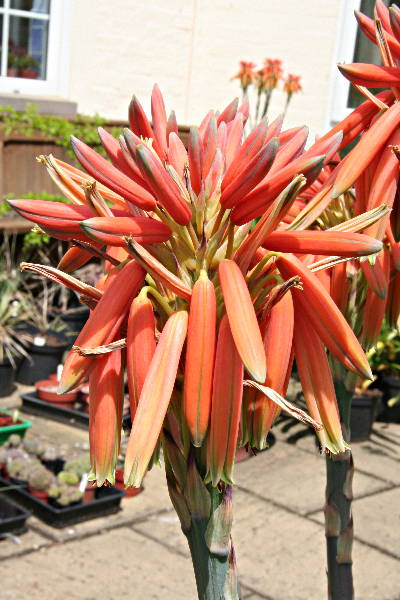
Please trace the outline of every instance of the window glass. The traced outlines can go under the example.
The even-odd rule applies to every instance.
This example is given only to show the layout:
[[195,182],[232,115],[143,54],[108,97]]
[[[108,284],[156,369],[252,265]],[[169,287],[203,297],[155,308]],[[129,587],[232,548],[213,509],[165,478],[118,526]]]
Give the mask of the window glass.
[[[10,15],[9,26],[8,53],[8,76],[33,79],[46,79],[46,71],[48,35],[48,27],[49,23],[47,20],[21,17]],[[12,73],[9,74],[9,69],[13,69]]]
[[44,13],[49,14],[49,0],[10,0],[10,8],[15,9],[33,12],[40,13]]

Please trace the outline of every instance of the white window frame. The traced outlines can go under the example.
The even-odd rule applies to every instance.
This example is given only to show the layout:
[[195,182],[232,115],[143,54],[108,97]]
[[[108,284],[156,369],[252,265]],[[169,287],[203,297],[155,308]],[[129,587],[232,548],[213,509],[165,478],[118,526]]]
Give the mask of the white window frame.
[[349,63],[353,61],[355,46],[358,28],[358,24],[353,12],[360,9],[361,4],[361,0],[342,0],[340,10],[338,31],[332,76],[331,81],[331,88],[329,108],[329,125],[339,122],[351,113],[353,109],[347,106],[348,100],[350,83],[340,72],[337,67],[337,63]]
[[[50,96],[66,96],[68,88],[68,48],[70,21],[71,4],[70,0],[50,0],[50,15],[29,12],[30,17],[49,20],[46,78],[45,80],[0,76],[0,93],[15,93],[21,95]],[[0,7],[0,14],[3,14],[3,39],[8,39],[8,20],[3,9],[7,9],[8,15],[12,15],[26,17],[28,12],[9,8],[10,0],[4,0],[4,7]],[[6,72],[7,60],[6,52],[2,58],[3,64],[0,72]]]

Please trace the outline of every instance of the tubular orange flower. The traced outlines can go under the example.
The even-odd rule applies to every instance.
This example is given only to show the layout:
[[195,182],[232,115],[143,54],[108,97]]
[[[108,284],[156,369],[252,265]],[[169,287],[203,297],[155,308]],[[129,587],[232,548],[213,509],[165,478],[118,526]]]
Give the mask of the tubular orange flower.
[[71,136],[71,144],[77,158],[83,167],[96,179],[133,204],[147,210],[152,210],[155,206],[155,202],[154,198],[151,194],[112,165],[94,150],[73,136]]
[[193,286],[190,307],[184,381],[184,413],[194,446],[201,446],[208,427],[211,405],[212,381],[214,365],[216,330],[216,297],[213,283],[209,280],[206,271],[201,271],[199,278]]
[[90,237],[109,245],[126,246],[124,236],[131,237],[139,243],[145,245],[163,242],[168,240],[171,234],[170,228],[163,223],[149,217],[144,217],[138,216],[136,217],[96,217],[84,220],[80,224],[83,231]]
[[387,67],[379,65],[373,65],[361,63],[353,63],[351,64],[337,65],[341,73],[354,84],[366,87],[376,88],[400,85],[400,69],[395,67]]
[[111,484],[115,484],[115,467],[119,453],[122,424],[123,386],[123,368],[121,351],[117,350],[106,355],[97,357],[89,378],[89,424],[91,448],[92,470],[90,479],[95,480],[99,487],[106,481]]
[[338,197],[351,186],[376,155],[383,147],[388,138],[400,123],[400,103],[394,103],[385,113],[381,115],[362,137],[359,143],[353,149],[348,156],[348,158],[340,169],[336,178],[332,194],[334,198]]
[[187,225],[191,219],[191,211],[189,207],[181,196],[178,188],[160,162],[153,154],[150,149],[143,145],[136,147],[136,158],[143,176],[147,182],[155,196],[178,224]]
[[300,231],[274,231],[265,239],[262,245],[269,250],[275,251],[304,254],[316,254],[330,256],[335,255],[345,257],[354,257],[372,254],[379,252],[382,248],[382,243],[374,238],[361,234],[336,231],[329,231],[304,230]]
[[335,391],[326,353],[319,336],[304,318],[302,310],[296,309],[295,313],[296,325],[294,331],[294,340],[295,354],[298,371],[308,409],[312,417],[316,420],[320,419],[325,429],[317,433],[323,450],[336,454],[345,451],[347,447],[343,439]]
[[[113,341],[126,315],[130,304],[143,283],[145,272],[135,261],[131,261],[118,270],[118,274],[106,289],[96,308],[92,313],[78,337],[75,345],[82,347],[95,347]],[[81,356],[72,350],[69,354],[65,363],[59,387],[59,393],[71,390],[77,386],[94,365],[93,359]]]
[[277,267],[286,280],[296,275],[300,276],[303,284],[304,290],[293,289],[292,292],[294,301],[305,314],[323,342],[337,359],[347,368],[367,378],[372,379],[371,371],[366,357],[356,337],[336,305],[316,276],[307,269],[296,257],[280,255],[276,261]]
[[[281,395],[285,394],[287,373],[292,357],[292,346],[294,323],[294,315],[292,298],[289,291],[272,309],[266,320],[265,331],[263,337],[265,352],[267,360],[267,375],[264,385],[273,389]],[[263,394],[256,393],[251,411],[246,417],[252,418],[248,426],[250,445],[261,450],[265,448],[267,435],[278,413],[278,406]]]
[[244,278],[238,266],[231,260],[226,259],[220,263],[218,273],[226,309],[233,338],[240,356],[247,370],[255,380],[261,383],[265,381],[266,373],[266,361],[264,348],[260,331],[251,298]]
[[175,381],[183,345],[186,337],[188,317],[187,311],[178,311],[170,316],[161,334],[144,382],[130,436],[126,454],[124,479],[126,484],[139,488],[157,442],[172,393]]
[[145,379],[153,356],[156,348],[155,331],[156,323],[152,304],[147,295],[140,293],[132,302],[128,318],[127,335],[127,370],[130,404],[130,410],[131,420],[133,421]]
[[227,483],[232,483],[232,474],[234,458],[238,436],[243,387],[243,364],[238,352],[236,344],[232,335],[228,317],[224,315],[220,324],[218,336],[215,362],[211,413],[211,420],[208,444],[208,476],[211,482],[215,487],[221,479]]

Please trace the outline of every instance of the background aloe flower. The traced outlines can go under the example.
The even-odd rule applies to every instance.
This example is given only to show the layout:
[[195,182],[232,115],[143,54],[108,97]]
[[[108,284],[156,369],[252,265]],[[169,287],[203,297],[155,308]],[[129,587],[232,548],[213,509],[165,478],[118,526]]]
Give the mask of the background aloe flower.
[[[333,390],[323,394],[321,377],[310,377],[318,405],[317,421],[284,399],[294,352],[304,354],[304,364],[316,369],[314,338],[321,354],[325,343],[345,367],[369,377],[368,363],[348,324],[325,288],[330,275],[319,270],[332,267],[344,257],[355,259],[381,251],[381,243],[351,227],[340,232],[307,230],[306,236],[283,235],[289,224],[292,231],[312,196],[327,184],[343,133],[335,131],[305,149],[307,130],[301,127],[281,132],[282,120],[261,123],[245,139],[244,132],[249,107],[234,100],[221,113],[209,111],[198,128],[191,128],[187,149],[179,139],[174,113],[168,117],[157,85],[152,94],[151,123],[135,96],[129,107],[130,126],[118,140],[100,129],[100,137],[109,161],[78,139],[71,140],[77,158],[88,174],[48,156],[42,160],[71,203],[63,207],[29,201],[11,201],[16,210],[72,244],[60,264],[67,273],[43,268],[43,275],[82,292],[81,299],[91,307],[91,315],[67,359],[59,390],[70,390],[88,377],[94,404],[89,419],[93,478],[100,484],[113,481],[119,438],[116,432],[122,409],[120,394],[110,399],[111,382],[119,388],[124,368],[127,372],[133,422],[125,463],[125,484],[139,487],[146,472],[157,460],[162,445],[169,492],[190,546],[199,596],[203,600],[238,599],[233,545],[230,537],[235,450],[239,444],[262,449],[275,416],[283,409],[320,431],[327,427],[322,450],[333,454],[345,446]],[[70,273],[76,264],[83,265],[92,255],[104,261],[104,275],[94,289],[84,289]],[[302,327],[313,329],[313,339],[293,345],[296,324],[293,307],[302,309]],[[274,356],[277,342],[285,355],[280,364]],[[255,228],[252,222],[253,216],[262,216]],[[369,226],[375,221],[359,214]]]

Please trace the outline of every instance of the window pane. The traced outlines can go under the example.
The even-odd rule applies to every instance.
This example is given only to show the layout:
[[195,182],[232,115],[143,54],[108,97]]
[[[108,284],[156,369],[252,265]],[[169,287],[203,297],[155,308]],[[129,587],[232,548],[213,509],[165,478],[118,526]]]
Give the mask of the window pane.
[[14,16],[10,16],[9,29],[8,67],[14,69],[14,76],[22,78],[39,79],[46,79],[46,74],[47,53],[48,35],[48,21],[40,19],[34,19]]
[[44,13],[49,14],[49,0],[10,0],[10,8],[15,9],[40,13]]
[[[377,64],[381,64],[380,54],[377,46],[370,41],[358,28],[354,54],[353,62],[357,62]],[[349,108],[355,108],[365,101],[365,97],[350,84],[348,102]],[[374,18],[374,12],[375,0],[362,0],[360,10],[364,14],[371,18]],[[385,3],[388,7],[396,2],[384,0],[384,5]],[[374,94],[382,90],[379,89],[370,89]]]

